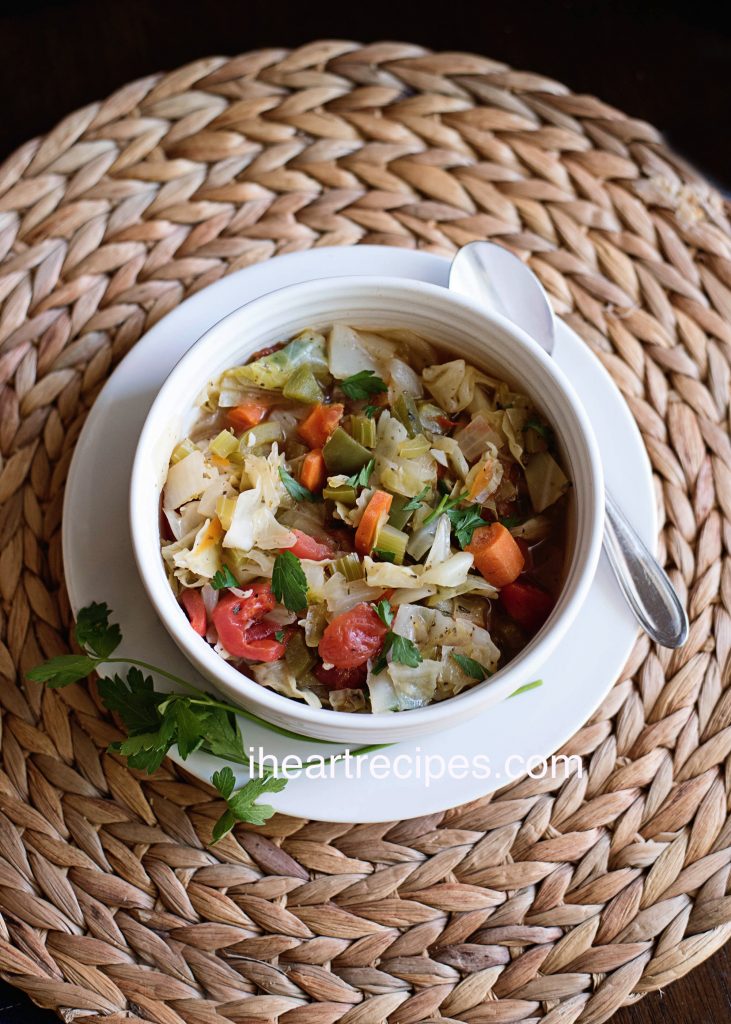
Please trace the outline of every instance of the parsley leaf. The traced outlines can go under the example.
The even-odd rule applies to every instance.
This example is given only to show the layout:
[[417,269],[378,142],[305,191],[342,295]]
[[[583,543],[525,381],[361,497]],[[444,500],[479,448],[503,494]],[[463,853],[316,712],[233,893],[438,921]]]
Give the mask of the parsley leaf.
[[363,410],[365,416],[370,419],[374,418],[376,414],[380,411],[380,407],[373,405],[368,404]]
[[383,599],[372,605],[373,609],[381,620],[387,627],[391,626],[393,619],[393,613],[390,604],[387,600]]
[[430,487],[427,485],[415,496],[410,499],[401,509],[402,512],[418,510],[422,502],[426,500],[426,498],[430,491]]
[[279,476],[285,488],[296,501],[303,501],[316,502],[321,500],[320,495],[314,493],[294,479],[284,467],[279,466]]
[[514,697],[525,692],[532,690],[539,687],[543,685],[543,679],[539,679],[528,683],[516,689],[513,693],[508,696]]
[[524,426],[524,430],[532,429],[547,441],[551,441],[551,431],[549,426],[545,425],[535,418],[527,420]]
[[348,398],[355,400],[365,399],[374,394],[385,392],[389,389],[384,381],[371,370],[363,370],[346,378],[340,382],[340,386]]
[[116,623],[110,624],[109,620],[110,610],[105,603],[92,603],[79,611],[76,623],[75,633],[79,646],[87,648],[99,657],[106,658],[117,648],[122,639],[120,628]]
[[211,781],[213,785],[225,800],[232,794],[235,785],[235,777],[231,768],[228,765],[223,768],[214,772]]
[[452,509],[467,498],[467,492],[462,492],[450,499],[446,494],[442,496],[438,504],[425,518],[422,525],[426,526],[437,518],[443,513]]
[[372,459],[355,474],[348,478],[346,482],[347,485],[354,488],[359,486],[366,487],[375,466],[375,459]]
[[224,565],[222,569],[217,571],[214,575],[211,581],[211,587],[216,590],[234,587],[238,587],[239,583],[228,566]]
[[464,509],[448,508],[447,514],[460,547],[464,548],[471,542],[474,531],[479,527],[486,525],[480,514],[478,506],[471,505]]
[[100,678],[98,682],[99,693],[103,704],[108,710],[118,713],[129,733],[150,733],[159,730],[160,720],[158,705],[166,701],[169,695],[155,693],[152,677],[143,675],[139,668],[134,667],[129,669],[125,680],[119,676]]
[[479,662],[465,655],[452,651],[451,656],[452,658],[466,674],[480,681],[481,681],[493,674]]
[[412,641],[389,630],[385,637],[381,652],[373,665],[373,674],[377,675],[387,667],[387,655],[391,652],[391,660],[400,664],[404,664],[410,667],[415,667],[424,659],[416,646]]
[[80,655],[71,654],[54,657],[26,672],[28,680],[41,683],[45,683],[52,688],[62,688],[85,678],[93,671],[97,664],[96,660],[87,655]]
[[377,548],[372,548],[371,555],[376,557],[382,561],[393,563],[395,562],[395,554],[392,552]]
[[289,551],[282,551],[275,559],[272,578],[272,590],[277,601],[283,604],[288,610],[298,612],[305,608],[307,601],[307,593],[308,587],[307,580],[299,559]]
[[283,643],[285,639],[285,634],[284,630],[277,630],[274,634],[275,638],[279,643]]
[[214,825],[212,835],[213,843],[217,842],[229,832],[237,821],[258,825],[263,824],[276,812],[271,805],[255,803],[263,793],[283,791],[288,779],[268,774],[250,779],[241,789],[232,792],[233,772],[230,779],[225,770],[214,774],[212,781],[227,802],[227,809]]
[[500,524],[504,526],[508,529],[515,527],[521,524],[522,520],[521,517],[515,516],[507,516],[499,519]]
[[404,637],[397,634],[392,634],[391,655],[393,661],[411,667],[415,667],[423,661],[422,656],[414,642]]

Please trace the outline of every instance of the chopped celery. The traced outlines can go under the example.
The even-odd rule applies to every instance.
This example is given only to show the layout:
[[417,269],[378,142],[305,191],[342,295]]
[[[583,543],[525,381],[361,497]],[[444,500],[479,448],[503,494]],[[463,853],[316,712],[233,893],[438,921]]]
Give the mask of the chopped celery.
[[323,393],[317,380],[309,366],[303,365],[295,370],[286,383],[283,389],[283,396],[288,399],[306,404],[318,404],[322,399]]
[[283,435],[281,425],[276,421],[268,421],[259,424],[245,431],[240,442],[240,450],[245,451],[266,444],[272,444],[281,440]]
[[375,421],[364,415],[362,416],[353,416],[351,420],[351,431],[354,438],[358,443],[370,449],[375,448],[377,438]]
[[351,553],[336,560],[333,564],[334,571],[341,572],[348,582],[364,578],[364,572],[363,565],[359,557],[356,553]]
[[354,487],[345,485],[337,487],[325,487],[322,493],[324,498],[327,500],[337,501],[347,505],[355,505],[357,495]]
[[316,664],[317,658],[312,649],[306,645],[303,634],[298,631],[292,634],[286,646],[285,659],[287,666],[298,680]]
[[237,501],[236,497],[228,497],[222,496],[217,499],[216,506],[216,514],[224,530],[227,531],[230,529]]
[[430,450],[431,446],[426,437],[422,434],[417,434],[416,436],[401,442],[399,446],[399,455],[406,458],[415,458],[427,454]]
[[423,429],[418,410],[412,396],[402,393],[398,397],[394,403],[392,409],[393,415],[406,427],[409,437],[413,438],[418,434],[422,433]]
[[210,442],[209,447],[212,453],[217,456],[224,459],[228,458],[238,447],[238,440],[230,430],[223,430]]
[[331,475],[338,474],[353,474],[359,470],[371,460],[371,452],[360,444],[339,426],[330,437],[323,449],[323,455],[328,470]]
[[186,438],[175,446],[170,458],[170,463],[173,465],[181,461],[193,452],[197,450],[196,446],[190,439]]
[[402,530],[406,525],[413,514],[414,508],[406,509],[405,506],[414,501],[412,499],[400,494],[395,494],[392,500],[388,522],[393,527],[398,530]]
[[396,564],[403,564],[406,548],[409,538],[406,533],[393,527],[387,523],[378,531],[374,552],[382,557],[386,556],[385,560],[392,561]]

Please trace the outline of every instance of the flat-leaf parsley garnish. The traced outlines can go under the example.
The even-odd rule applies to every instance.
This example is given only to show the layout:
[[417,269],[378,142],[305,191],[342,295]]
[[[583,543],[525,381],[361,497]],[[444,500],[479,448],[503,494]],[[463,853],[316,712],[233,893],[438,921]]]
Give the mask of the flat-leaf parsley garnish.
[[385,382],[371,370],[363,370],[346,378],[340,382],[340,386],[347,397],[353,400],[367,399],[370,395],[387,392],[388,388]]
[[421,505],[425,500],[430,491],[430,488],[427,484],[418,494],[410,499],[403,506],[402,511],[413,511],[418,510]]
[[375,459],[372,459],[356,473],[348,478],[346,482],[348,486],[355,488],[360,486],[367,487],[371,475],[375,466]]
[[284,467],[280,466],[278,471],[281,480],[285,488],[292,497],[297,501],[302,501],[317,502],[321,500],[320,495],[316,494],[294,479]]
[[423,660],[420,651],[414,642],[407,638],[393,632],[391,628],[393,621],[393,613],[388,601],[382,600],[372,606],[381,620],[388,628],[380,654],[373,664],[372,668],[373,674],[377,675],[385,669],[388,663],[387,656],[390,652],[391,661],[411,667],[416,667]]
[[471,505],[464,509],[453,508],[447,509],[446,513],[451,523],[452,529],[458,542],[463,550],[471,541],[475,529],[487,525],[480,515],[479,506]]
[[229,567],[224,565],[222,569],[218,570],[211,579],[211,587],[216,590],[235,587],[239,587],[239,583]]
[[481,682],[492,674],[490,671],[479,662],[465,655],[452,651],[451,657],[465,673]]
[[[198,750],[225,760],[227,765],[213,773],[212,783],[226,803],[226,809],[213,827],[212,842],[218,842],[239,821],[260,826],[276,812],[271,805],[257,802],[263,794],[280,792],[287,785],[287,778],[273,774],[252,760],[240,732],[237,717],[249,719],[284,737],[301,741],[307,738],[265,722],[246,710],[228,704],[164,669],[129,657],[111,657],[123,639],[119,626],[109,621],[110,611],[107,605],[95,603],[79,610],[75,631],[76,639],[84,653],[57,656],[27,672],[28,679],[58,688],[80,681],[103,665],[120,664],[124,673],[99,677],[98,690],[103,706],[116,715],[126,731],[126,739],[110,744],[110,750],[125,757],[130,767],[150,773],[157,771],[168,752],[175,746],[183,761]],[[184,688],[186,693],[158,691],[150,673],[155,673]],[[253,773],[252,777],[238,788],[231,763],[243,766]],[[357,755],[369,753],[379,747],[364,747],[350,753]],[[334,754],[329,761],[342,757]]]
[[306,577],[299,559],[291,552],[286,550],[277,555],[274,563],[272,579],[272,591],[277,601],[282,604],[290,611],[299,612],[306,607],[308,586]]

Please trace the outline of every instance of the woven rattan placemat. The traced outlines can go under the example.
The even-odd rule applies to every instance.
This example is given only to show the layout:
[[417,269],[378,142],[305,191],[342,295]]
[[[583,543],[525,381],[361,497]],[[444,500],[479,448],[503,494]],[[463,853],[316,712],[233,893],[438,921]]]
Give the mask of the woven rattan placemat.
[[[201,61],[164,76],[152,76],[70,116],[47,136],[28,143],[0,166],[0,592],[2,738],[0,784],[0,968],[3,977],[64,1016],[196,1024],[281,1020],[284,1024],[370,1024],[448,1019],[473,1024],[598,1024],[617,1007],[686,973],[731,936],[730,691],[725,670],[731,645],[729,375],[731,348],[731,232],[718,194],[665,147],[654,129],[547,79],[465,54],[431,54],[411,45],[318,42],[295,52],[271,50]],[[116,732],[87,688],[48,692],[22,681],[23,670],[65,647],[69,615],[63,588],[59,526],[64,479],[83,418],[113,366],[148,328],[184,298],[228,272],[280,253],[326,244],[383,243],[450,253],[463,242],[496,238],[529,260],[561,313],[612,372],[642,430],[655,470],[666,564],[688,604],[692,626],[686,648],[670,654],[640,639],[626,671],[592,721],[563,749],[585,755],[585,774],[524,781],[469,806],[403,823],[349,827],[277,817],[259,831],[241,828],[212,850],[207,840],[220,808],[211,791],[167,764],[152,778],[137,776],[104,749]]]

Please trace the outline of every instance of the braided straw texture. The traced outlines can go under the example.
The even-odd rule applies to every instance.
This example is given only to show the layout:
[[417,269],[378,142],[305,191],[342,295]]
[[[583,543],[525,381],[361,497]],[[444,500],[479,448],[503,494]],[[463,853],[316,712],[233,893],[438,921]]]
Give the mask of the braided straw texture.
[[[719,195],[665,147],[654,129],[552,81],[471,54],[433,54],[407,44],[359,45],[328,40],[294,51],[270,50],[206,60],[137,82],[67,118],[46,137],[29,142],[0,166],[0,659],[2,722],[0,785],[0,974],[65,1019],[156,1021],[165,1024],[369,1024],[461,1021],[467,1024],[600,1024],[622,1005],[681,976],[731,937],[731,761],[730,619],[731,453],[728,430],[731,341],[731,233]],[[640,638],[625,672],[595,716],[563,749],[585,756],[585,773],[522,781],[468,806],[402,823],[335,825],[278,817],[259,830],[242,828],[212,849],[209,831],[221,808],[212,791],[166,762],[154,777],[137,776],[104,749],[119,731],[101,711],[92,685],[51,692],[23,682],[23,670],[66,648],[70,615],[64,591],[59,527],[65,475],[84,416],[113,367],[148,328],[189,295],[229,272],[277,254],[319,245],[373,242],[443,252],[478,238],[495,238],[528,260],[562,314],[613,374],[640,426],[653,464],[662,524],[661,548],[673,580],[688,602],[692,630],[686,648],[671,654]]]

